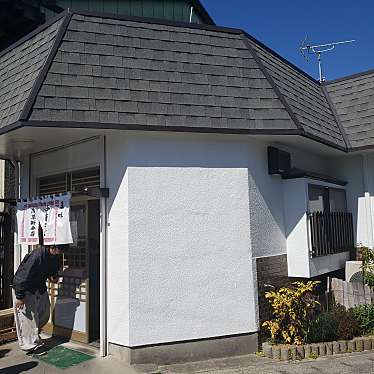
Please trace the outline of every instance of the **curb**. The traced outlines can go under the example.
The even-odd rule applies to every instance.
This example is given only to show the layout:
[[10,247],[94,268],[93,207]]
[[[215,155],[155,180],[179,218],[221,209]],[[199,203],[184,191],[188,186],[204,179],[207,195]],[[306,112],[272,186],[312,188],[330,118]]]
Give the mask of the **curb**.
[[299,345],[285,345],[287,344],[272,345],[269,343],[262,343],[262,351],[265,357],[280,361],[300,360],[305,359],[322,357],[339,354],[374,350],[374,336],[366,336],[364,337],[357,337],[351,340],[342,340],[330,342]]

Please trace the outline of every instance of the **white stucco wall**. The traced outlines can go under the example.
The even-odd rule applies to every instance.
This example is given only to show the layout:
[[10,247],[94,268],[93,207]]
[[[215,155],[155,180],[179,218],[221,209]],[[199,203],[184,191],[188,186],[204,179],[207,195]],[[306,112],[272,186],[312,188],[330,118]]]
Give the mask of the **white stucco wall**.
[[312,258],[310,252],[311,246],[309,228],[309,224],[307,216],[309,195],[308,197],[308,184],[316,184],[328,187],[337,188],[345,190],[345,187],[321,181],[305,178],[298,178],[300,179],[285,180],[283,192],[285,208],[287,248],[288,275],[291,277],[302,277],[309,278],[335,271],[344,267],[345,261],[349,259],[349,252]]
[[[292,225],[297,226],[299,222],[285,222],[285,215],[290,209],[290,205],[284,203],[283,194],[286,183],[278,176],[269,176],[267,168],[267,143],[258,138],[196,134],[145,133],[137,132],[112,132],[107,135],[108,184],[112,190],[109,201],[108,254],[108,336],[110,342],[130,346],[228,335],[258,330],[257,295],[255,258],[285,254],[288,231]],[[326,174],[326,158],[289,148],[297,167]],[[325,266],[319,265],[311,270],[306,246],[304,259],[306,270],[304,276],[319,272]],[[307,242],[306,224],[303,233]],[[335,262],[330,267],[335,271]],[[303,213],[306,208],[304,199]]]
[[347,198],[347,208],[349,212],[352,212],[353,218],[355,239],[356,243],[361,243],[364,245],[369,245],[369,224],[371,220],[367,218],[373,215],[367,211],[366,206],[369,205],[371,200],[370,195],[373,196],[374,188],[374,184],[371,182],[374,175],[372,171],[370,176],[370,170],[374,171],[374,162],[372,162],[372,166],[369,165],[370,169],[368,175],[367,181],[365,183],[364,166],[363,156],[359,154],[353,154],[349,155],[343,155],[339,157],[333,157],[328,160],[328,173],[347,182],[345,189]]
[[[257,297],[254,279],[250,235],[250,224],[248,164],[248,145],[235,141],[222,141],[210,136],[141,135],[121,134],[107,137],[108,165],[116,165],[116,169],[108,166],[108,181],[113,180],[118,187],[110,207],[108,235],[110,256],[109,261],[109,316],[109,342],[132,346],[235,334],[257,330]],[[126,231],[126,224],[128,233],[122,240],[118,240],[118,233]],[[128,318],[128,332],[119,326]],[[127,265],[130,273],[127,280],[124,274]],[[125,311],[127,299],[129,311],[128,316]]]
[[284,208],[282,196],[283,182],[279,176],[272,176],[268,174],[267,149],[267,144],[260,141],[252,140],[247,142],[248,162],[247,160],[248,175],[248,181],[249,207],[251,214],[250,226],[251,234],[252,255],[254,258],[280,255],[286,253],[286,243],[284,217]]
[[[291,181],[284,181],[278,176],[268,176],[267,161],[267,143],[259,137],[197,134],[145,133],[139,132],[109,131],[106,135],[107,185],[110,189],[108,224],[107,288],[108,292],[108,342],[131,346],[230,335],[258,330],[256,273],[255,258],[287,254],[287,238],[291,230],[303,224],[303,214],[295,213],[301,220],[291,221],[287,217],[295,204],[295,195],[291,194],[287,203],[283,193]],[[64,149],[56,153],[38,156],[36,172],[32,166],[32,187],[37,177],[93,166],[100,163],[99,145],[85,143]],[[335,172],[329,173],[329,164],[326,157],[318,156],[302,150],[282,146],[292,154],[293,166],[339,177]],[[357,191],[352,187],[352,202]],[[317,269],[325,269],[324,264],[317,264]],[[23,173],[27,176],[28,168],[26,164]]]
[[308,199],[307,186],[304,179],[296,179],[292,180],[287,180],[283,181],[283,190],[284,206],[287,207],[285,213],[286,229],[287,255],[288,275],[296,277],[309,277],[310,273],[309,264],[309,244],[307,228],[307,219]]
[[106,154],[107,180],[107,184],[110,188],[110,192],[108,202],[108,211],[107,244],[108,245],[107,258],[107,298],[108,302],[107,311],[108,320],[107,321],[108,332],[107,333],[109,342],[128,346],[130,329],[129,322],[129,271],[128,214],[128,204],[129,200],[128,191],[127,154],[126,138],[123,133],[107,135],[106,143],[107,155]]

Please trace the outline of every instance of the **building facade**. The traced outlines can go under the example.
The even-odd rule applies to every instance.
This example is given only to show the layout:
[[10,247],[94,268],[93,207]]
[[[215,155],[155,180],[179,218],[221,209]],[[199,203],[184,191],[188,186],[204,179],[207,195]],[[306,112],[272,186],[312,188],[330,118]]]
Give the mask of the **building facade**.
[[[71,223],[77,238],[65,259],[64,271],[58,288],[50,288],[54,319],[47,327],[48,331],[84,342],[99,340],[102,355],[112,352],[131,362],[169,362],[256,351],[260,320],[267,316],[262,296],[266,285],[324,276],[342,270],[355,243],[373,246],[373,196],[371,120],[374,72],[369,72],[337,81],[320,84],[243,31],[207,25],[134,18],[118,15],[68,10],[0,54],[0,152],[2,157],[15,161],[20,198],[73,191]],[[30,248],[15,246],[15,267]],[[276,153],[274,171],[270,162],[271,151]]]

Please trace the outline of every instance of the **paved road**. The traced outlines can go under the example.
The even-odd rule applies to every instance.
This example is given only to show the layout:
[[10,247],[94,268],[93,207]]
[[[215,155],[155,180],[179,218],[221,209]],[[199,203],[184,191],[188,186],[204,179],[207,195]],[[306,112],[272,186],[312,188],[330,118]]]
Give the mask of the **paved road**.
[[316,360],[307,360],[295,363],[281,363],[251,355],[192,363],[157,367],[153,365],[131,367],[110,357],[104,359],[97,357],[91,360],[71,368],[62,370],[55,368],[26,355],[20,351],[16,343],[0,346],[0,374],[18,374],[23,373],[34,374],[134,374],[141,372],[145,373],[178,374],[208,373],[217,374],[317,374],[321,373],[332,374],[374,374],[374,351],[333,356],[328,358],[320,358]]
[[158,368],[162,373],[169,374],[184,374],[201,373],[224,374],[317,374],[321,373],[325,374],[374,374],[374,351],[369,352],[356,353],[333,356],[326,358],[319,358],[315,360],[305,360],[294,363],[275,362],[269,359],[257,357],[253,355],[194,363],[179,365],[166,366]]

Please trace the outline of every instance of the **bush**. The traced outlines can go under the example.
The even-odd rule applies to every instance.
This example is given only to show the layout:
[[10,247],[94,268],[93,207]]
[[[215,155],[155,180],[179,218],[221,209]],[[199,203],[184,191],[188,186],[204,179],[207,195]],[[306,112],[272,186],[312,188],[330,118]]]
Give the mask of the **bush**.
[[363,305],[357,306],[352,310],[354,315],[360,326],[364,334],[374,334],[374,305],[370,304],[371,305]]
[[294,282],[291,287],[284,287],[276,291],[265,292],[265,296],[268,300],[272,308],[273,319],[263,323],[262,326],[267,329],[270,333],[272,341],[275,343],[302,344],[304,340],[305,334],[304,326],[312,317],[318,304],[313,294],[318,281],[310,281],[306,283],[300,282]]
[[353,338],[362,334],[362,330],[359,323],[354,314],[352,309],[347,309],[343,306],[338,304],[333,306],[331,313],[332,318],[336,321],[338,325],[337,332],[338,338],[344,340],[349,340]]
[[307,334],[306,332],[305,342],[310,343],[328,342],[336,340],[339,338],[338,333],[338,323],[329,312],[325,312],[320,314],[313,320],[309,324],[307,328]]

